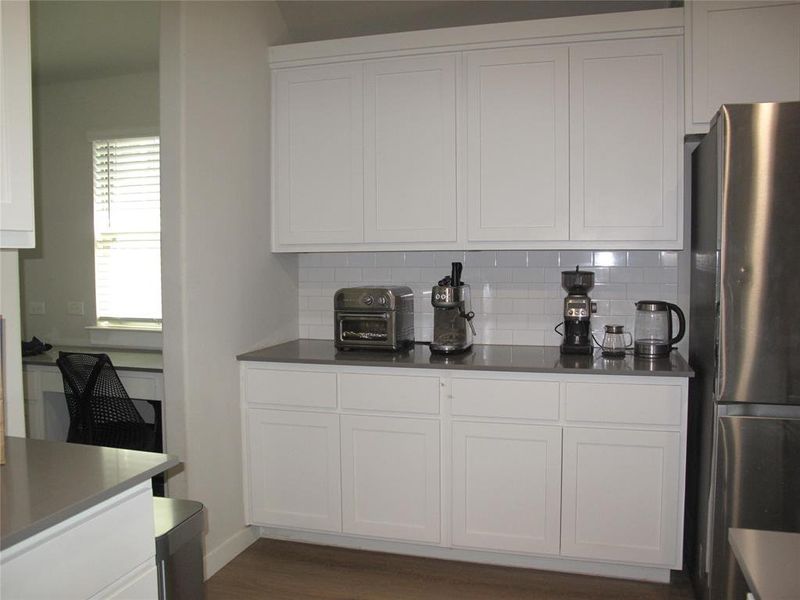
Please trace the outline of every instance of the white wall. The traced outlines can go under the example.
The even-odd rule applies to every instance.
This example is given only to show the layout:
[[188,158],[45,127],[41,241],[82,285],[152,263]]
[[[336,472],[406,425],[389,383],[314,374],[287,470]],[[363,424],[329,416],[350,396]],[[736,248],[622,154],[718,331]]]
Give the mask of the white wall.
[[[88,345],[88,336],[84,327],[95,324],[92,168],[90,133],[118,133],[125,135],[144,131],[157,132],[159,124],[159,104],[158,73],[152,72],[106,78],[39,85],[34,88],[34,154],[37,244],[35,249],[20,251],[23,335],[28,339],[33,335],[51,343]],[[66,315],[67,301],[84,302],[84,316]],[[32,301],[45,301],[46,315],[29,315],[28,304]]]
[[161,44],[162,188],[164,344],[167,444],[184,462],[185,472],[170,480],[171,492],[204,502],[207,509],[206,577],[216,571],[254,539],[255,534],[244,527],[238,366],[236,353],[297,337],[297,258],[269,253],[269,95],[266,56],[269,42],[277,43],[285,30],[274,2],[184,2],[163,4]]
[[20,340],[20,326],[18,258],[18,250],[1,250],[0,255],[0,313],[4,320],[4,330],[2,355],[4,366],[5,430],[7,435],[25,437],[25,427]]

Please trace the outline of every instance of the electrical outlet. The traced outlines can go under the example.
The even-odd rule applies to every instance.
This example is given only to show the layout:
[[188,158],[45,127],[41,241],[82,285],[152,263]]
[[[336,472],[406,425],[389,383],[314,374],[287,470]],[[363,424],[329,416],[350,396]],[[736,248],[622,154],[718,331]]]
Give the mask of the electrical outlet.
[[84,303],[81,301],[67,301],[67,314],[71,315],[82,316],[84,315]]
[[31,315],[45,315],[46,311],[45,301],[30,301],[28,304],[28,313]]

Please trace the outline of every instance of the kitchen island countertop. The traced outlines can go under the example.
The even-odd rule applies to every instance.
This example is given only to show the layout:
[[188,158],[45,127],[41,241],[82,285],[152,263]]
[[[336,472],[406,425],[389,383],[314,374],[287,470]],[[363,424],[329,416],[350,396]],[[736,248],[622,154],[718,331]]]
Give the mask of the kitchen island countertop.
[[3,550],[55,525],[178,464],[177,458],[163,454],[14,437],[6,437],[6,463],[0,467],[0,546]]
[[428,345],[417,343],[413,349],[405,352],[351,350],[347,351],[338,351],[331,340],[300,339],[238,355],[237,360],[260,362],[379,367],[422,368],[445,370],[492,371],[510,372],[673,377],[692,377],[694,372],[683,357],[675,350],[666,358],[652,360],[637,358],[631,354],[619,359],[608,359],[601,356],[598,349],[593,355],[562,355],[558,346],[474,345],[471,351],[462,354],[445,356],[431,353]]

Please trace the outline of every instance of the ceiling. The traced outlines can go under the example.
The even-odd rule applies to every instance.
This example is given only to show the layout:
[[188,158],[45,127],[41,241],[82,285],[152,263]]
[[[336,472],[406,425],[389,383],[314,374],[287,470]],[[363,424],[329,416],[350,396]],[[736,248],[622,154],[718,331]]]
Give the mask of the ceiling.
[[284,19],[292,42],[303,42],[395,32],[524,20],[682,6],[683,1],[667,0],[360,0],[278,0],[277,3]]
[[32,0],[31,5],[32,58],[34,79],[39,83],[80,79],[89,79],[157,69],[159,56],[159,20],[160,6],[159,2],[120,0]]
[[[159,22],[160,2],[131,0],[31,0],[32,55],[34,78],[39,83],[104,77],[158,69],[159,51]],[[675,0],[278,0],[277,4],[287,26],[289,42],[301,42],[404,31],[522,20],[680,6],[683,2]]]

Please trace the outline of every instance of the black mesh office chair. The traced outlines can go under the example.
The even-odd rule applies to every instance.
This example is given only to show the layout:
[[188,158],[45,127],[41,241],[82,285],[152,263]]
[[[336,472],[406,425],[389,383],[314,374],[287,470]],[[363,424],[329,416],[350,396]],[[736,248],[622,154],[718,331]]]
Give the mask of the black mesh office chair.
[[156,414],[155,424],[146,423],[129,397],[109,357],[105,354],[60,352],[56,362],[61,372],[70,420],[67,442],[155,452],[162,451],[160,407],[154,403]]

